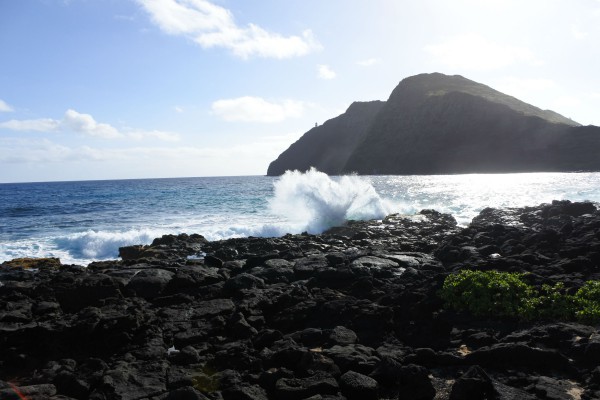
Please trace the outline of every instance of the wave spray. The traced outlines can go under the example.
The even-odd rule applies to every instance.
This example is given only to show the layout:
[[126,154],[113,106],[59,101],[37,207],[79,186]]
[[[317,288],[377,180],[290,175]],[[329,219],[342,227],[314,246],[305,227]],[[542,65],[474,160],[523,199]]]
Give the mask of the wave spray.
[[320,233],[331,227],[341,225],[350,220],[381,219],[388,214],[387,208],[369,180],[353,175],[349,175],[333,178],[312,168],[305,173],[297,171],[288,171],[274,183],[274,196],[270,201],[270,207],[272,212],[278,215],[284,216],[293,223],[302,225],[308,233]]

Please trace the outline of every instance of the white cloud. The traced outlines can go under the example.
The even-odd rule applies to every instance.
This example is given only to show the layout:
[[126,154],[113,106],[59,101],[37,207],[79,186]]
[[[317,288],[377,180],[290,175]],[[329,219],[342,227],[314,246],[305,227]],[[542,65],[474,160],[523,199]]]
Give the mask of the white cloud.
[[63,119],[59,120],[47,118],[28,120],[11,120],[0,123],[0,129],[6,129],[14,131],[33,132],[54,132],[69,131],[88,136],[106,139],[115,139],[128,138],[136,140],[151,138],[167,141],[174,141],[179,140],[179,135],[175,133],[155,130],[147,131],[130,128],[126,128],[121,131],[111,125],[104,123],[99,123],[89,114],[80,113],[72,109],[66,111]]
[[14,110],[12,106],[11,106],[1,99],[0,100],[0,112],[13,112]]
[[440,43],[426,46],[425,51],[432,55],[436,60],[450,67],[478,70],[483,70],[498,69],[521,62],[534,65],[538,65],[542,62],[536,58],[532,51],[525,47],[504,44],[493,42],[478,34],[465,34],[451,37]]
[[138,130],[129,130],[125,133],[127,137],[138,140],[142,140],[148,138],[153,138],[158,139],[164,141],[176,141],[180,140],[180,136],[176,133],[154,130],[150,131]]
[[318,73],[318,77],[322,79],[330,80],[336,78],[337,74],[327,65],[318,65],[317,67]]
[[364,67],[368,67],[376,65],[381,63],[381,59],[377,58],[368,58],[370,59],[361,60],[356,63],[358,65]]
[[71,147],[59,144],[47,139],[0,138],[0,163],[9,163],[13,164],[28,163],[38,164],[43,163],[58,163],[88,161],[113,163],[117,161],[122,161],[137,164],[146,160],[176,162],[190,162],[197,163],[199,159],[215,159],[220,161],[228,160],[232,163],[239,163],[262,162],[264,168],[294,141],[301,137],[299,133],[279,136],[264,137],[254,141],[226,147],[201,147],[181,146],[171,147],[159,146],[104,148],[85,146]]
[[179,106],[175,106],[174,105],[173,110],[178,113],[183,113],[184,111],[185,110],[181,107]]
[[252,56],[256,56],[281,59],[305,55],[321,47],[310,30],[306,30],[300,35],[285,36],[267,31],[259,26],[251,23],[244,27],[237,26],[231,11],[205,0],[136,0],[149,13],[153,21],[160,29],[169,34],[186,36],[204,48],[218,47],[227,49],[237,56],[245,59]]
[[211,108],[213,113],[223,120],[230,121],[257,122],[271,123],[280,122],[288,118],[295,117],[299,117],[303,114],[305,105],[302,101],[286,100],[279,102],[271,102],[259,97],[245,96],[240,98],[218,100],[213,103]]
[[74,110],[70,109],[66,111],[62,124],[62,125],[69,128],[75,132],[90,136],[103,138],[105,139],[118,138],[123,136],[117,129],[108,124],[102,123],[97,123],[91,115],[79,113]]
[[11,120],[4,122],[0,123],[0,129],[6,129],[16,131],[28,131],[49,132],[56,131],[60,126],[61,122],[57,120],[46,118],[42,119],[26,120]]
[[39,140],[7,138],[0,138],[0,162],[11,163],[36,163],[72,161],[80,157],[84,157],[83,153],[79,153],[68,147],[54,143],[46,139]]
[[209,147],[197,147],[189,144],[176,146],[155,144],[150,146],[123,146],[121,142],[111,147],[83,146],[56,143],[50,140],[30,136],[22,137],[4,137],[0,134],[0,181],[82,180],[91,179],[191,176],[263,175],[271,161],[302,135],[302,131],[278,136],[241,136],[234,146],[230,143],[216,144]]

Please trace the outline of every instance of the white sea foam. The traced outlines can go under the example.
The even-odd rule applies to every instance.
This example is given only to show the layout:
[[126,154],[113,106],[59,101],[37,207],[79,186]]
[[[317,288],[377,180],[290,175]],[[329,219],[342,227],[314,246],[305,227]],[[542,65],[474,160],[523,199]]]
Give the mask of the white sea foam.
[[[85,265],[92,261],[117,258],[119,247],[136,244],[148,244],[155,238],[165,234],[198,233],[210,240],[252,236],[273,237],[306,231],[316,233],[349,220],[364,219],[379,219],[390,213],[415,214],[425,207],[452,214],[462,226],[466,224],[485,207],[516,207],[538,204],[556,199],[600,201],[600,173],[564,174],[543,173],[535,174],[505,174],[493,175],[330,177],[314,169],[305,173],[289,172],[274,180],[268,177],[217,181],[207,180],[206,189],[200,192],[194,190],[194,181],[190,181],[189,188],[182,184],[177,195],[169,198],[164,207],[133,202],[129,208],[123,208],[118,212],[128,212],[136,218],[114,219],[114,209],[99,210],[93,217],[101,223],[89,231],[85,224],[78,226],[75,215],[70,215],[74,220],[65,226],[35,231],[29,236],[12,239],[0,236],[0,262],[19,257],[59,257],[64,264],[73,263]],[[49,226],[47,216],[25,218],[26,226]],[[65,223],[59,217],[53,217],[58,224]],[[85,212],[81,218],[91,218]],[[12,229],[20,233],[16,224]]]
[[348,220],[359,220],[383,218],[389,211],[369,180],[353,175],[342,176],[335,180],[327,175],[312,168],[305,173],[297,171],[288,171],[274,183],[274,196],[270,201],[270,208],[273,213],[282,216],[310,233],[319,233],[328,228],[342,224]]
[[163,235],[160,230],[152,229],[142,229],[140,230],[130,230],[119,232],[98,231],[90,230],[80,233],[76,233],[64,236],[58,237],[53,240],[58,249],[68,252],[70,256],[76,259],[113,259],[118,257],[118,248],[124,246],[136,244],[145,244],[150,243],[155,237]]

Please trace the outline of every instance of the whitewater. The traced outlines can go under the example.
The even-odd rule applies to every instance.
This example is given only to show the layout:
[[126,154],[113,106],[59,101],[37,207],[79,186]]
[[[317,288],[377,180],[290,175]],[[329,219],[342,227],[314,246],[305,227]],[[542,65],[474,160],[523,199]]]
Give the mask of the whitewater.
[[86,265],[92,261],[118,258],[118,247],[134,244],[146,244],[165,234],[198,233],[211,240],[251,236],[268,237],[300,232],[318,233],[349,220],[380,219],[391,213],[413,215],[423,209],[433,209],[454,215],[460,225],[466,225],[485,207],[517,207],[563,200],[600,202],[600,173],[546,173],[413,176],[329,176],[314,169],[305,173],[294,171],[277,178],[260,176],[128,180],[0,184],[0,262],[19,257],[59,257],[62,262]]

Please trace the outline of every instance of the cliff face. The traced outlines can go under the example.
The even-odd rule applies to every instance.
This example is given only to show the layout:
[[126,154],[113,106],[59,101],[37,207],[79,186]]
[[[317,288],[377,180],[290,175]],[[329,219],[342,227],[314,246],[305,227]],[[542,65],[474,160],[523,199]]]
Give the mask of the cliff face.
[[356,102],[350,105],[346,112],[337,117],[327,121],[323,125],[315,127],[303,135],[298,141],[294,143],[275,160],[270,164],[267,172],[269,176],[281,175],[287,170],[298,170],[305,171],[312,167],[331,175],[339,174],[358,144],[364,137],[365,132],[385,103],[380,101]]
[[[347,160],[341,168],[321,169],[330,174],[354,172],[361,174],[436,174],[459,173],[560,171],[600,170],[600,127],[585,127],[552,111],[543,110],[466,78],[433,73],[419,75],[404,79],[393,91],[388,101],[379,105],[380,109],[369,120],[365,119],[360,126],[356,125],[359,115],[346,119],[344,127],[338,125],[336,119],[329,121],[327,135],[319,138],[320,132],[316,129],[310,131],[284,153],[269,168],[269,175],[281,174],[287,169],[307,169],[311,166],[320,167],[314,161],[316,152],[320,161],[335,156],[337,162]],[[344,134],[344,130],[355,126],[352,144],[341,147],[336,144]],[[278,170],[270,168],[278,161]],[[350,113],[351,108],[338,120]],[[305,147],[297,146],[301,141]],[[285,161],[293,159],[295,164]]]

